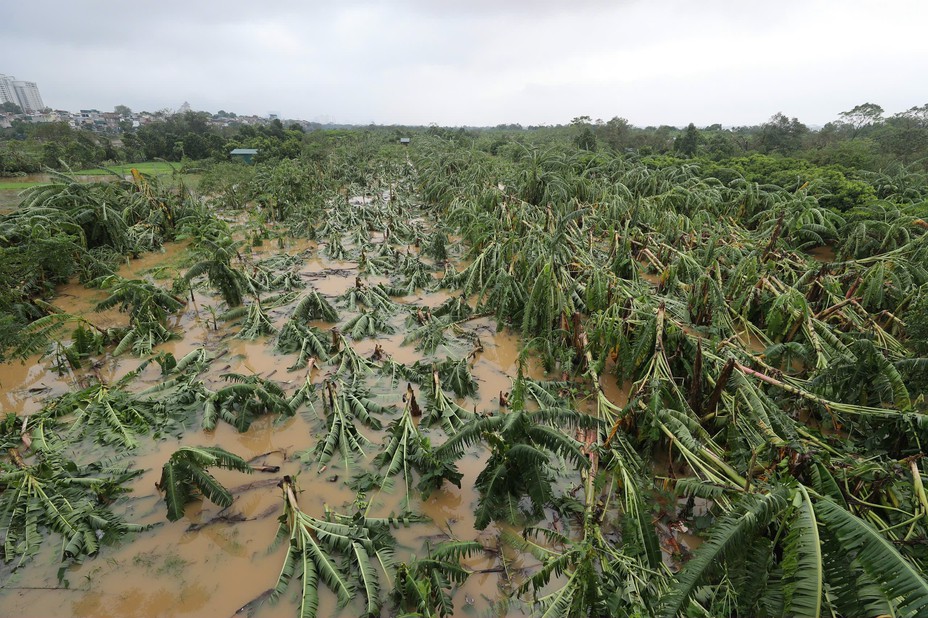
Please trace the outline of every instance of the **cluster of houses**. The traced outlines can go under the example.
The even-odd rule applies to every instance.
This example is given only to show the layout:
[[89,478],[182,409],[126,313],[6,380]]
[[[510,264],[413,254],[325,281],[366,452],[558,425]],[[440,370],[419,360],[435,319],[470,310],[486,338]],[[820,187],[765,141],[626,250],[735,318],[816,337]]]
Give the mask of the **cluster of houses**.
[[[133,112],[125,115],[115,112],[104,112],[94,109],[81,110],[74,112],[63,110],[54,110],[46,108],[45,110],[17,114],[0,111],[0,128],[11,128],[13,121],[17,120],[29,123],[51,123],[64,122],[76,129],[85,129],[101,133],[115,134],[164,120],[171,112]],[[206,123],[217,128],[234,127],[249,125],[258,126],[268,124],[274,117],[247,116],[223,114],[207,117]]]
[[102,132],[120,132],[120,122],[124,120],[130,120],[134,126],[139,126],[142,122],[140,113],[132,115],[140,117],[136,119],[126,119],[114,112],[101,112],[97,110],[81,110],[77,112],[72,112],[64,110],[57,110],[45,109],[45,110],[19,114],[5,113],[0,113],[0,128],[9,128],[14,120],[18,120],[28,123],[50,123],[65,122],[73,128],[84,128]]

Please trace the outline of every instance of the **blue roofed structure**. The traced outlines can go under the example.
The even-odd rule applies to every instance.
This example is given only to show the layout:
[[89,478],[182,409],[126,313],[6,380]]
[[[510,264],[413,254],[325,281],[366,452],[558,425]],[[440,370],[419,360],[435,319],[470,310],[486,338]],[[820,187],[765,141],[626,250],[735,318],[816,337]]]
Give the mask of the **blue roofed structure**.
[[235,160],[243,161],[246,164],[253,164],[253,157],[258,153],[257,149],[238,148],[231,151],[230,156]]

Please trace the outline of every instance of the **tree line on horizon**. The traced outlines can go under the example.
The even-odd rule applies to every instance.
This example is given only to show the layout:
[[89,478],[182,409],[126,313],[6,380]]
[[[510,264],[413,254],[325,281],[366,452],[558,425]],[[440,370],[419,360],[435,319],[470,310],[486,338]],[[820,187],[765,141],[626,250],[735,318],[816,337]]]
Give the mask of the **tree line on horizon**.
[[[756,155],[796,158],[817,166],[839,166],[853,170],[878,171],[898,164],[925,169],[928,164],[928,103],[887,117],[880,104],[864,103],[839,114],[838,119],[814,130],[796,118],[778,112],[760,126],[725,127],[719,123],[699,128],[692,123],[683,129],[669,125],[637,127],[618,115],[607,121],[579,115],[566,125],[524,127],[516,123],[483,128],[415,127],[370,125],[348,129],[311,125],[308,131],[297,122],[286,125],[276,118],[263,125],[216,127],[207,121],[216,115],[201,111],[187,111],[163,116],[163,120],[135,128],[126,124],[119,135],[104,135],[58,123],[31,124],[14,120],[12,128],[0,129],[0,175],[85,168],[109,164],[158,160],[175,161],[229,161],[229,152],[236,147],[258,148],[260,161],[319,157],[348,131],[363,131],[384,142],[424,133],[462,142],[495,155],[511,145],[511,138],[520,143],[543,145],[565,140],[586,151],[613,151],[644,156],[665,155],[717,162]],[[231,119],[235,114],[220,112]]]

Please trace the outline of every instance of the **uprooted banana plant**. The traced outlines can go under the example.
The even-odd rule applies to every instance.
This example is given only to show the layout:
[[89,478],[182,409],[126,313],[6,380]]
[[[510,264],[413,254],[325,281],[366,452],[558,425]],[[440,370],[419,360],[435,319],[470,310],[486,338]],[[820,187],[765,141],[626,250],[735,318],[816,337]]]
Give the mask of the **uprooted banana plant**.
[[160,480],[157,484],[157,488],[164,492],[167,509],[167,518],[171,521],[176,521],[183,517],[186,505],[194,499],[196,492],[222,508],[230,506],[233,500],[232,494],[208,472],[206,468],[215,467],[247,473],[251,473],[253,468],[241,458],[219,447],[195,446],[184,446],[175,451],[163,466]]
[[330,380],[325,383],[321,395],[327,428],[325,439],[316,444],[315,453],[320,466],[327,466],[338,452],[338,460],[348,471],[355,459],[363,456],[367,447],[373,443],[356,427],[356,420],[373,429],[378,429],[383,425],[377,416],[383,414],[387,409],[370,399],[370,394],[363,390],[359,385]]
[[209,432],[215,429],[217,421],[222,420],[232,425],[241,432],[247,431],[251,424],[257,417],[270,414],[292,416],[294,412],[284,391],[274,382],[256,375],[226,374],[222,377],[231,384],[215,392],[206,394],[203,409],[202,427]]
[[163,430],[175,423],[180,415],[180,410],[167,410],[127,390],[127,386],[144,367],[134,370],[115,383],[110,384],[100,381],[80,390],[70,392],[53,401],[41,411],[40,417],[63,427],[68,439],[72,441],[88,437],[102,444],[112,444],[131,449],[138,445],[140,436]]
[[[390,588],[397,614],[451,616],[453,592],[472,571],[461,562],[484,551],[471,540],[429,544],[394,571],[389,527],[410,519],[367,517],[390,496],[412,510],[471,481],[479,494],[474,527],[500,523],[494,549],[504,603],[517,595],[543,616],[919,616],[928,613],[926,476],[928,332],[928,182],[911,168],[856,176],[868,200],[847,210],[814,179],[780,187],[766,179],[785,159],[713,161],[576,149],[553,138],[542,147],[528,131],[515,144],[417,136],[416,149],[389,154],[368,135],[348,137],[307,163],[268,164],[210,203],[236,205],[230,217],[144,183],[85,186],[56,177],[50,188],[32,189],[22,211],[0,218],[1,272],[26,290],[12,301],[0,293],[2,345],[25,356],[54,348],[61,371],[79,383],[34,415],[0,418],[4,451],[0,532],[7,560],[33,555],[45,531],[64,535],[65,555],[82,556],[129,530],[104,504],[123,491],[131,472],[65,460],[63,445],[128,447],[196,422],[211,431],[221,419],[244,431],[260,416],[303,414],[317,436],[303,434],[302,464],[360,491],[352,516],[301,512],[293,479],[284,478],[281,537],[289,542],[274,599],[299,578],[300,615],[317,614],[320,583],[363,615],[378,615]],[[225,376],[231,383],[213,392],[209,356],[202,348],[179,360],[163,350],[140,367],[161,365],[161,380],[143,390],[99,378],[110,344],[146,355],[169,336],[181,301],[151,283],[112,275],[122,257],[156,245],[176,232],[190,238],[194,264],[174,285],[181,297],[203,276],[242,322],[240,335],[258,340],[283,325],[272,344],[301,375]],[[183,447],[165,463],[161,483],[172,520],[197,493],[225,507],[233,498],[207,470],[211,465],[246,471],[243,461],[211,447]],[[74,276],[103,282],[112,295],[103,305],[124,308],[130,315],[130,332],[107,331],[42,301],[54,286]],[[495,330],[523,336],[512,393],[499,392],[499,410],[477,409],[488,399],[486,361],[507,373]],[[212,306],[213,328],[197,345],[227,355]],[[456,468],[466,453],[485,465],[473,480]],[[403,321],[412,362],[387,337]],[[402,409],[378,403],[405,385]],[[341,293],[304,286],[325,276]],[[288,233],[320,242],[288,247]],[[308,266],[321,253],[342,263]],[[257,209],[239,210],[249,194]],[[282,252],[266,256],[270,238]],[[28,260],[42,267],[21,275]]]
[[[513,168],[463,155],[451,145],[430,141],[415,157],[420,188],[450,232],[464,237],[470,261],[462,271],[447,267],[442,283],[521,331],[548,369],[561,372],[560,385],[526,381],[523,394],[543,408],[564,405],[564,394],[579,395],[601,424],[580,434],[591,462],[579,468],[588,488],[581,525],[562,533],[545,526],[512,543],[545,560],[520,590],[533,593],[546,615],[656,614],[673,615],[919,615],[924,609],[924,556],[916,547],[925,532],[922,456],[928,425],[919,370],[925,367],[919,288],[926,284],[925,225],[910,208],[911,198],[884,193],[889,202],[839,215],[822,207],[807,184],[793,192],[736,179],[726,185],[686,164],[655,166],[622,156],[567,157],[531,149]],[[647,481],[649,461],[663,451],[671,454],[661,491],[674,487],[689,506],[658,515],[676,526],[693,525],[692,501],[704,500],[711,523],[706,541],[676,578],[662,565],[645,496],[659,488]],[[496,424],[525,415],[518,384],[512,412],[467,423],[439,449],[456,449],[477,439],[472,430],[481,425],[492,456],[478,483],[482,496],[477,523],[493,479],[511,478]],[[444,341],[443,326],[425,314],[415,338],[432,350]],[[820,264],[800,252],[824,243],[837,243],[837,261]],[[628,391],[628,402],[607,395],[610,379]],[[612,532],[621,532],[622,544],[610,541]],[[496,183],[490,168],[507,178]]]
[[453,589],[463,584],[471,574],[470,570],[460,564],[463,559],[483,553],[484,548],[479,542],[450,540],[434,546],[427,544],[424,558],[413,557],[410,561],[397,564],[393,590],[390,595],[395,607],[409,615],[414,615],[426,618],[442,618],[453,615],[454,609],[452,598]]
[[111,544],[130,532],[143,530],[142,526],[129,523],[108,508],[108,504],[127,489],[123,486],[142,471],[122,467],[93,464],[80,466],[54,450],[37,453],[33,462],[27,463],[17,451],[9,462],[0,462],[0,483],[4,488],[0,495],[0,519],[3,523],[4,541],[1,550],[5,563],[19,558],[19,565],[36,554],[45,540],[45,530],[61,535],[62,540],[60,561],[95,555],[102,544]]
[[297,499],[297,489],[293,479],[286,475],[279,485],[283,493],[284,509],[277,536],[278,541],[287,540],[288,548],[271,600],[276,602],[295,578],[300,581],[299,612],[300,617],[315,618],[318,607],[320,581],[336,595],[339,606],[345,606],[352,598],[361,598],[365,615],[378,615],[381,607],[381,574],[389,580],[393,571],[393,550],[395,542],[390,532],[391,527],[407,526],[423,519],[407,514],[382,518],[367,518],[360,508],[354,515],[346,516],[328,512],[322,519],[311,516],[300,509]]
[[113,352],[114,356],[130,349],[138,356],[150,355],[155,346],[168,340],[174,336],[167,326],[168,316],[180,310],[184,305],[183,301],[164,290],[148,282],[140,280],[130,280],[114,275],[102,279],[98,286],[109,291],[110,296],[96,306],[97,311],[116,307],[129,314],[129,327]]
[[[599,428],[599,420],[569,409],[545,409],[529,412],[524,408],[524,385],[521,376],[516,381],[510,411],[487,417],[479,416],[471,420],[437,449],[436,454],[441,458],[461,458],[467,448],[483,442],[490,451],[489,461],[474,483],[481,495],[475,513],[475,527],[482,530],[493,520],[515,523],[541,516],[554,495],[552,474],[549,466],[552,455],[560,456],[578,469],[589,464],[576,440],[553,427]],[[524,513],[520,503],[524,496],[530,499],[530,509]]]
[[238,320],[240,325],[238,336],[244,339],[255,339],[262,336],[275,333],[276,329],[271,321],[260,300],[256,297],[247,306],[234,308],[224,313],[220,317],[225,320]]
[[[399,475],[403,484],[404,497],[401,503],[403,508],[410,508],[414,488],[425,499],[434,490],[442,487],[446,480],[459,487],[463,476],[451,462],[437,455],[430,441],[420,430],[413,415],[422,415],[410,385],[407,390],[403,412],[387,428],[385,443],[373,461],[375,471],[363,473],[352,480],[352,487],[359,491],[367,492],[376,489],[392,489],[393,477]],[[419,484],[414,483],[413,472],[419,473]]]

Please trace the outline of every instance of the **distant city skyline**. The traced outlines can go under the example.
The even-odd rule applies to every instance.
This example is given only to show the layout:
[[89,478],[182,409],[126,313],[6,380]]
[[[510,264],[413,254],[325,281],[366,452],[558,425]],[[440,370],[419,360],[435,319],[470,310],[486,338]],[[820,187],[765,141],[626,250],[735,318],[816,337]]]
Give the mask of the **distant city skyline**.
[[25,112],[33,112],[45,109],[37,84],[35,82],[20,80],[16,80],[15,76],[0,73],[0,104],[9,102],[17,105]]

